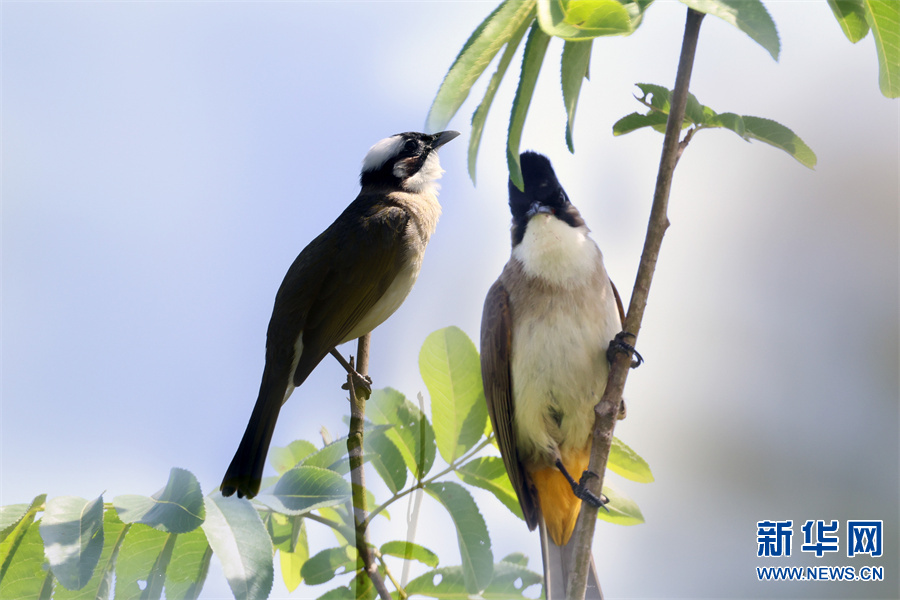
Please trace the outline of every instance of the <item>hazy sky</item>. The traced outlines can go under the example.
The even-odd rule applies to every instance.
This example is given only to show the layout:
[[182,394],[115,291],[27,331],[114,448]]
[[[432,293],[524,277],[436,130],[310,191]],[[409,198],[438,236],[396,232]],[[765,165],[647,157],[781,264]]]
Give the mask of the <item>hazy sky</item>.
[[[2,402],[0,406],[0,504],[27,502],[40,493],[110,499],[125,493],[151,494],[163,486],[173,465],[192,470],[207,493],[217,487],[243,431],[258,390],[267,324],[276,290],[295,255],[357,195],[360,162],[372,143],[397,132],[420,129],[442,77],[471,31],[497,5],[493,2],[2,2]],[[700,132],[676,169],[667,232],[638,346],[648,363],[631,374],[626,391],[628,415],[616,434],[649,461],[657,480],[648,486],[610,479],[639,503],[648,522],[631,528],[599,525],[593,551],[609,598],[898,597],[898,327],[900,102],[880,96],[872,36],[854,46],[846,40],[824,2],[768,2],[783,44],[779,63],[740,31],[710,16],[703,22],[691,90],[713,109],[773,118],[796,131],[819,155],[813,172],[779,151],[720,130]],[[619,117],[641,108],[632,96],[637,82],[673,85],[685,10],[680,3],[657,1],[632,37],[597,40],[576,121],[574,156],[564,148],[565,114],[559,92],[559,40],[552,41],[524,132],[523,147],[546,153],[605,254],[608,269],[627,301],[639,259],[663,136],[647,130],[614,139],[610,128]],[[374,334],[371,370],[376,386],[393,386],[411,397],[425,390],[417,371],[417,353],[427,334],[455,324],[477,340],[483,297],[510,254],[504,140],[518,57],[486,123],[475,188],[464,169],[469,120],[487,81],[481,81],[451,126],[464,134],[441,150],[443,215],[416,288],[401,309]],[[817,558],[797,551],[789,560],[757,559],[756,522],[793,518],[796,545],[806,519],[884,519],[885,553],[882,559]],[[327,359],[283,409],[273,444],[317,438],[321,426],[340,436],[346,411],[340,366]],[[884,565],[886,583],[757,583],[754,566]],[[538,538],[488,495],[475,494],[491,528],[495,559],[522,550],[540,571]],[[459,562],[451,523],[430,507],[423,518],[437,520],[427,541],[449,566]],[[230,596],[215,561],[203,598]],[[314,551],[330,541],[327,532],[316,533]],[[323,588],[297,590],[294,597],[315,597]],[[273,598],[287,594],[277,575]]]

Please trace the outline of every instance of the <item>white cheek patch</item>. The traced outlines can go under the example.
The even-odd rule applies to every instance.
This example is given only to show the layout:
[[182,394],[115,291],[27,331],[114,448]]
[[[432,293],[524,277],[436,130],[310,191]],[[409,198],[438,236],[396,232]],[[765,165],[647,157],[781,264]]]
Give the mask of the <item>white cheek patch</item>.
[[370,148],[363,161],[362,170],[364,172],[376,171],[382,167],[386,162],[400,153],[401,146],[404,142],[403,137],[399,135],[395,135],[379,141]]
[[[402,181],[402,187],[407,191],[415,193],[426,191],[436,192],[440,188],[439,184],[435,183],[445,171],[441,168],[437,152],[431,151],[420,170],[413,175]],[[402,162],[395,165],[394,175],[402,179],[406,174],[401,166]]]

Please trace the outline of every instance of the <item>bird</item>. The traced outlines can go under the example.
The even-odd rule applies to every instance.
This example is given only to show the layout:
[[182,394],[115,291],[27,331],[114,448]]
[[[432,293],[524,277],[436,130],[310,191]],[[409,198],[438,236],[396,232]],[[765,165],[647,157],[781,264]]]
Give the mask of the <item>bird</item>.
[[259,493],[264,463],[282,404],[336,346],[368,334],[393,314],[408,296],[420,272],[427,243],[434,232],[441,210],[437,197],[442,170],[436,150],[459,135],[455,130],[430,134],[406,131],[375,142],[364,157],[360,177],[361,191],[328,228],[309,243],[293,261],[278,289],[267,331],[265,363],[257,399],[242,439],[219,488],[224,496],[253,497]]
[[[519,156],[524,184],[522,191],[509,181],[509,205],[512,217],[511,256],[485,298],[481,328],[481,364],[486,404],[501,455],[529,529],[540,528],[546,600],[564,599],[574,548],[571,539],[583,497],[597,506],[604,504],[569,475],[587,472],[592,442],[593,409],[603,394],[609,370],[608,354],[611,340],[620,340],[624,315],[621,299],[605,268],[601,251],[589,234],[589,228],[559,182],[548,157],[529,151]],[[591,562],[586,599],[602,598],[595,565]]]

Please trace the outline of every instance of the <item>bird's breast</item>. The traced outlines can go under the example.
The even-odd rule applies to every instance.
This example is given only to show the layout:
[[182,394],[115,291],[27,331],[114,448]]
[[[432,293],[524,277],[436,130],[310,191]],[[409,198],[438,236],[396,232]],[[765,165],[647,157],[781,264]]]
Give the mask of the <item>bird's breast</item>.
[[371,331],[382,323],[398,309],[412,290],[420,272],[427,244],[435,230],[440,213],[440,206],[435,195],[431,193],[421,193],[417,194],[400,192],[392,195],[410,216],[398,242],[402,245],[401,264],[385,291],[372,307],[341,343],[355,339]]
[[513,326],[511,366],[517,436],[521,455],[536,464],[549,461],[556,451],[582,447],[588,440],[593,423],[592,410],[605,390],[608,368],[606,353],[609,342],[621,329],[616,302],[602,263],[597,263],[595,271],[579,282],[555,285],[539,278],[523,276],[522,267],[513,260],[514,270],[519,270],[518,284],[508,285]]
[[423,252],[414,252],[406,261],[382,295],[341,343],[347,342],[360,337],[376,328],[394,313],[404,301],[414,286],[421,268]]

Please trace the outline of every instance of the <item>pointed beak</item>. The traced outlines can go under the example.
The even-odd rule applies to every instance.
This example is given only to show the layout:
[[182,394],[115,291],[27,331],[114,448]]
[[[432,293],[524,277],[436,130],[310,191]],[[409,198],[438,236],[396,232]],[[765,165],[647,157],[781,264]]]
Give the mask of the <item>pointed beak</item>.
[[538,214],[553,214],[553,210],[549,207],[539,202],[535,201],[531,205],[526,213],[526,218],[529,219]]
[[431,150],[435,150],[450,141],[459,136],[459,132],[451,130],[447,130],[439,133],[433,134],[430,145]]

